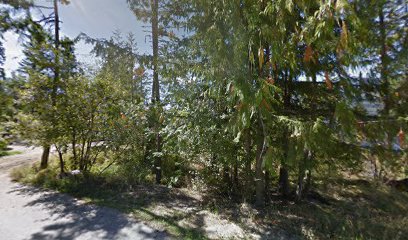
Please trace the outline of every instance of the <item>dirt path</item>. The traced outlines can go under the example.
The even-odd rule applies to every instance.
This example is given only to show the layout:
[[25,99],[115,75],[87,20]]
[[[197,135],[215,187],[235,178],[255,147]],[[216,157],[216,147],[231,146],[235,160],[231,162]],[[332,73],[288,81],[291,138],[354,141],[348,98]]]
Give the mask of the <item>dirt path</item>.
[[31,163],[39,159],[41,154],[41,149],[37,148],[34,149],[20,146],[17,146],[12,149],[22,152],[22,154],[0,158],[0,239],[16,240],[21,239],[138,239],[165,239],[169,238],[167,234],[154,229],[146,224],[129,217],[113,209],[86,204],[82,204],[72,197],[50,191],[46,191],[33,187],[25,186],[11,181],[8,175],[10,170],[14,167]]
[[18,151],[22,153],[23,154],[14,155],[10,156],[0,157],[0,174],[2,174],[6,172],[14,167],[26,164],[29,164],[34,162],[40,158],[41,154],[41,148],[36,148],[30,147],[20,146],[16,145],[18,146],[12,146],[12,151]]

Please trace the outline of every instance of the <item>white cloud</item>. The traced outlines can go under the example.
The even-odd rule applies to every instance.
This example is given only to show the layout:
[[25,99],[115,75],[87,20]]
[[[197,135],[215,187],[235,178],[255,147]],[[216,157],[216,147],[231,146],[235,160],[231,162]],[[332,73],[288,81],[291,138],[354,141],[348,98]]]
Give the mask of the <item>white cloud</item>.
[[[129,8],[126,0],[71,0],[71,4],[67,5],[60,5],[61,32],[61,36],[67,36],[72,38],[76,37],[79,33],[83,32],[95,38],[109,38],[115,30],[119,30],[125,35],[129,32],[134,32],[138,45],[139,51],[146,53],[151,52],[151,43],[145,40],[146,33],[143,30],[144,23],[138,21]],[[11,72],[17,70],[19,66],[19,62],[24,58],[21,45],[18,41],[18,35],[10,32],[4,34],[5,39],[6,59],[5,65],[6,75],[10,76]],[[81,43],[75,47],[77,47],[78,60],[85,62],[93,62],[92,56],[90,56],[89,52],[92,46]],[[52,1],[48,0],[35,0],[36,4],[44,6],[52,6]],[[41,15],[39,9],[31,11],[33,15],[38,18]],[[42,9],[41,11],[46,17],[53,11],[48,9]]]
[[6,32],[3,36],[4,36],[4,44],[6,59],[4,66],[5,71],[7,76],[10,76],[11,72],[17,70],[19,67],[19,63],[23,58],[22,46],[21,45],[18,40],[18,35],[14,33],[10,32]]

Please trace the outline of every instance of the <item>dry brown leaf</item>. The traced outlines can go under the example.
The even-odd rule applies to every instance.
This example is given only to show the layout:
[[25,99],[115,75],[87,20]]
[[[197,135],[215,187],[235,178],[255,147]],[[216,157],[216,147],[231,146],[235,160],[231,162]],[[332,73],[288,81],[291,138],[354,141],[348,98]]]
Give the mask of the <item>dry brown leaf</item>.
[[268,83],[273,85],[275,82],[274,80],[270,75],[267,79],[267,81]]
[[329,74],[326,70],[325,75],[325,82],[328,89],[331,90],[333,89],[333,85],[330,79]]
[[267,110],[271,111],[271,108],[265,99],[262,99],[262,103],[261,101],[262,106],[264,106]]
[[136,76],[140,77],[140,76],[144,75],[144,68],[142,67],[138,67],[135,71]]
[[305,50],[304,57],[304,62],[309,63],[313,56],[313,50],[311,46],[309,45],[308,45]]
[[404,146],[405,137],[405,133],[404,132],[402,129],[403,128],[401,128],[398,134],[399,142],[399,144],[401,147]]

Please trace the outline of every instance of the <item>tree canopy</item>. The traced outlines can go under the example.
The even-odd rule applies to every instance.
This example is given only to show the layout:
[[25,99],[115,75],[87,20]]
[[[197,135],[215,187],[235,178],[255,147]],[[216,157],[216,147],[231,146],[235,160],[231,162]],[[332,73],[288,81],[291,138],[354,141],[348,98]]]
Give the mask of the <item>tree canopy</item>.
[[[68,5],[69,1],[54,1],[54,33],[45,28],[46,23],[35,21],[28,15],[24,23],[10,18],[9,10],[1,12],[0,34],[17,26],[26,37],[20,76],[13,76],[8,82],[24,79],[18,92],[18,110],[9,111],[21,137],[47,149],[52,145],[57,149],[61,172],[78,169],[89,174],[102,174],[111,171],[126,177],[128,185],[150,181],[171,186],[189,186],[197,181],[207,188],[243,201],[255,202],[259,207],[268,204],[269,195],[276,190],[286,199],[301,201],[317,181],[336,175],[365,173],[370,165],[374,170],[368,174],[376,178],[407,175],[406,132],[407,126],[407,43],[407,3],[403,1],[385,1],[239,0],[230,1],[208,0],[165,0],[137,1],[127,0],[128,5],[138,19],[150,26],[151,54],[140,54],[133,35],[124,36],[117,31],[111,39],[94,39],[83,34],[79,38],[93,45],[93,55],[102,61],[92,69],[81,65],[76,59],[74,51],[75,40],[59,37],[58,3]],[[17,9],[33,7],[24,1],[2,1]],[[11,97],[12,89],[5,90],[1,81],[0,94]],[[0,48],[0,66],[4,61],[4,49]]]

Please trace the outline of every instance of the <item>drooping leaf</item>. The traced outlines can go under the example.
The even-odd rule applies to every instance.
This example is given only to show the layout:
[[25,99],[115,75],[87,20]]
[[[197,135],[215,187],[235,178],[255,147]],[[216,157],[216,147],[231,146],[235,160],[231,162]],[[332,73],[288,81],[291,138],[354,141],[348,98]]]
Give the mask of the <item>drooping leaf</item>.
[[325,82],[328,89],[331,90],[333,89],[333,84],[330,79],[329,74],[326,70],[325,75]]
[[264,50],[261,46],[258,51],[259,68],[260,72],[262,70],[264,62]]

